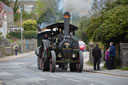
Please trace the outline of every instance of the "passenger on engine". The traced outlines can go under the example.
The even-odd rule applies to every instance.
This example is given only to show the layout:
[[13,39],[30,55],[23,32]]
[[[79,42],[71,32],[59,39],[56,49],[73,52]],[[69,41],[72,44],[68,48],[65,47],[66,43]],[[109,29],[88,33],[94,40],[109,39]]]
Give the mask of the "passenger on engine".
[[61,28],[59,30],[58,40],[61,41],[63,40],[63,34]]
[[48,35],[46,33],[44,36],[44,39],[48,39]]

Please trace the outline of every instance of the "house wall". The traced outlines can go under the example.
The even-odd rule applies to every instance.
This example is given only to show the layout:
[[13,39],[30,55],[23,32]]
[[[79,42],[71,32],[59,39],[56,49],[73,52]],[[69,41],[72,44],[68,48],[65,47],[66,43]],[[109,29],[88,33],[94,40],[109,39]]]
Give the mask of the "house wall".
[[14,26],[14,20],[13,9],[9,7],[2,2],[0,0],[0,32],[2,32],[2,34],[5,38],[8,32],[9,28]]
[[7,17],[8,16],[4,15],[4,20],[1,21],[3,22],[1,27],[0,28],[0,32],[2,32],[2,34],[5,38],[6,37],[8,28],[7,27]]

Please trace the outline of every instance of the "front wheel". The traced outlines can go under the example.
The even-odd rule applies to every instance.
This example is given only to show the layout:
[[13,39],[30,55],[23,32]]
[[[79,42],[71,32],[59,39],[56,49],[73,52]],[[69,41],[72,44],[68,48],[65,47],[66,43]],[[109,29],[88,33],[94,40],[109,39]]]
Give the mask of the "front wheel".
[[63,64],[62,66],[62,70],[67,70],[68,68],[68,64]]
[[37,62],[37,66],[40,71],[41,69],[41,60],[38,56]]
[[76,64],[77,63],[70,63],[70,71],[72,72],[76,72],[77,71]]
[[51,51],[50,62],[50,70],[51,72],[55,72],[56,68],[56,56],[55,51]]
[[76,66],[77,66],[77,70],[78,72],[82,72],[83,70],[83,53],[80,51],[79,53],[78,62]]

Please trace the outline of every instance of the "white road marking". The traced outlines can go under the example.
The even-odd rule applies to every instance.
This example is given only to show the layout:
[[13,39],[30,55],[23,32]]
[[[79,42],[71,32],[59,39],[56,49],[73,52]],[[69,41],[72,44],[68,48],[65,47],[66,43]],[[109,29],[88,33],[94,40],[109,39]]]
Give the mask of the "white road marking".
[[1,69],[13,68],[21,68],[18,66],[0,66]]
[[82,81],[74,79],[68,78],[66,79],[69,80],[81,83]]
[[44,81],[48,79],[46,79],[37,77],[32,77],[34,78],[21,78],[13,80],[13,82],[16,82],[16,85],[29,85],[29,83],[35,83],[39,85],[40,85],[40,81]]
[[2,66],[8,66],[17,65],[21,65],[26,63],[18,62],[14,62],[10,63],[0,64]]
[[58,78],[62,78],[62,77],[55,75],[49,75],[52,77]]
[[37,81],[48,80],[43,78],[39,78],[33,77],[35,78],[23,78],[15,79],[16,81],[25,82],[39,82]]
[[89,85],[93,85],[95,84],[91,84]]
[[0,76],[7,76],[14,75],[14,74],[6,72],[0,72]]

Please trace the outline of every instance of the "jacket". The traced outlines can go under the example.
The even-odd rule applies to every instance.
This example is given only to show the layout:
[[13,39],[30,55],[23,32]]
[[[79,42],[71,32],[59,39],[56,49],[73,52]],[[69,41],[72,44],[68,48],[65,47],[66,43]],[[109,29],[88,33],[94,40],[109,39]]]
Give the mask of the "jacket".
[[92,54],[95,59],[96,58],[101,58],[101,49],[99,47],[95,47],[94,49],[93,47]]
[[110,52],[109,50],[110,53],[110,56],[115,56],[115,48],[113,44],[110,48]]
[[105,54],[105,60],[108,60],[109,58],[109,51],[106,51]]

